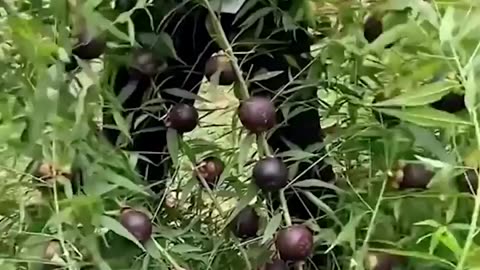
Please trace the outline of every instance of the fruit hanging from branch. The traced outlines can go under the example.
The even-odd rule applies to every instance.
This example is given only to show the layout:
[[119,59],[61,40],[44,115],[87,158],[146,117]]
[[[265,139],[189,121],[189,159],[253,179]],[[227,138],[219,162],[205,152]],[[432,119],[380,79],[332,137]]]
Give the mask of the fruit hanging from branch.
[[241,103],[238,109],[239,118],[244,127],[251,132],[255,134],[259,134],[263,132],[267,131],[274,127],[276,123],[276,115],[275,108],[272,102],[268,98],[264,97],[257,96],[253,96],[242,102]]
[[262,190],[268,192],[274,192],[279,190],[284,187],[288,184],[288,170],[286,166],[280,159],[272,157],[268,157],[258,161],[253,168],[253,172],[252,177],[256,185]]
[[207,60],[204,71],[205,75],[210,82],[214,81],[216,75],[218,79],[218,84],[224,86],[230,85],[236,81],[237,77],[234,70],[230,60],[227,55],[222,54],[218,54],[211,57]]
[[146,242],[150,237],[152,233],[153,227],[152,229],[152,224],[149,217],[145,213],[129,208],[124,208],[121,212],[120,218],[120,222],[138,241],[142,242]]
[[168,112],[167,125],[171,128],[176,130],[180,133],[184,133],[192,131],[198,125],[199,115],[196,109],[192,105],[180,103],[172,107],[169,113]]
[[303,225],[293,225],[289,227],[278,232],[275,243],[275,245],[282,259],[288,261],[303,261],[309,257],[312,253],[313,249],[313,235],[310,229]]
[[213,157],[208,157],[203,160],[202,160],[198,166],[197,170],[197,174],[203,178],[207,183],[210,187],[214,187],[217,183],[218,180],[224,169],[224,164],[219,158]]
[[259,227],[259,223],[260,219],[255,209],[251,206],[247,206],[241,210],[232,222],[232,228],[234,235],[240,238],[245,239],[249,238],[256,237]]

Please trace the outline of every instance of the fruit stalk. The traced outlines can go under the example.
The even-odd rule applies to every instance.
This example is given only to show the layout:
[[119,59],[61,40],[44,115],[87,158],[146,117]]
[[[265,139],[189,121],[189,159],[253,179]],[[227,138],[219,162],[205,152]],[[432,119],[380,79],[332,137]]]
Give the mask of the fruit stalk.
[[287,226],[291,226],[292,224],[291,217],[288,209],[287,202],[285,196],[284,188],[283,190],[282,188],[279,192],[281,204],[284,216],[284,219]]
[[220,46],[224,51],[227,56],[230,60],[234,71],[237,77],[238,82],[240,87],[240,99],[244,100],[248,98],[249,94],[248,87],[244,78],[243,78],[241,70],[238,64],[237,58],[234,56],[233,49],[227,38],[220,21],[219,20],[211,6],[208,0],[202,0],[210,15],[212,19],[213,24],[213,29],[218,38],[217,42],[218,42]]
[[207,192],[212,200],[219,213],[219,214],[221,217],[225,217],[224,213],[220,205],[216,199],[212,191],[204,177],[202,176],[198,170],[198,168],[195,168],[195,169],[197,176],[200,180],[202,185],[207,191]]

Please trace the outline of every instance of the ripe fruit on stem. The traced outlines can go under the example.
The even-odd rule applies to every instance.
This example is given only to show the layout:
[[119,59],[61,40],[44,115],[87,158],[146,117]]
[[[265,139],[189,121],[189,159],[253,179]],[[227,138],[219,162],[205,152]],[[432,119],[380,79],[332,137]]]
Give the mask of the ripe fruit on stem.
[[186,104],[178,104],[173,106],[168,115],[168,126],[176,130],[180,133],[184,133],[192,131],[197,125],[199,116],[197,110],[193,106]]
[[288,182],[288,171],[286,166],[280,159],[271,157],[267,157],[258,161],[254,167],[252,176],[255,183],[260,189],[264,191],[271,192],[277,191],[286,186]]
[[278,234],[276,238],[275,245],[280,255],[283,260],[292,261],[303,261],[312,254],[313,248],[313,234],[306,226],[302,225],[293,225],[288,228],[281,230]]
[[401,190],[402,189],[407,189],[411,188],[422,189],[426,189],[430,181],[434,177],[434,172],[427,169],[424,165],[420,164],[415,164],[411,163],[413,164],[408,164],[404,166],[397,176],[396,179]]
[[252,206],[248,206],[243,209],[238,214],[233,221],[232,226],[233,233],[238,237],[244,239],[258,236],[256,235],[259,228],[259,216],[255,210]]
[[219,177],[222,173],[224,169],[224,165],[222,161],[219,159],[215,157],[208,157],[201,161],[197,169],[198,173],[211,187],[215,186],[217,182]]
[[255,96],[249,98],[241,103],[239,107],[238,112],[239,118],[244,127],[251,132],[257,134],[267,131],[275,126],[276,122],[276,117],[275,108],[272,102],[268,98],[264,97]]
[[94,59],[100,57],[104,52],[106,48],[106,42],[103,37],[98,35],[96,36],[88,31],[84,29],[77,37],[78,40],[76,44],[72,49],[72,53],[81,59],[88,60]]
[[445,111],[451,113],[455,113],[463,110],[466,108],[464,100],[466,96],[455,93],[448,93],[448,94],[444,96],[439,100],[432,104],[430,105],[434,108],[438,110]]
[[218,84],[226,86],[231,84],[235,82],[237,78],[234,70],[229,58],[225,55],[215,55],[210,58],[206,63],[205,68],[205,75],[210,82],[212,81],[214,75],[218,76]]
[[383,32],[383,24],[381,20],[374,16],[369,16],[366,20],[364,24],[364,36],[366,40],[370,43],[371,43],[377,39]]
[[122,209],[120,217],[120,222],[135,238],[141,242],[147,241],[150,237],[152,233],[152,224],[149,217],[145,213],[135,210],[128,208],[124,208],[126,209]]

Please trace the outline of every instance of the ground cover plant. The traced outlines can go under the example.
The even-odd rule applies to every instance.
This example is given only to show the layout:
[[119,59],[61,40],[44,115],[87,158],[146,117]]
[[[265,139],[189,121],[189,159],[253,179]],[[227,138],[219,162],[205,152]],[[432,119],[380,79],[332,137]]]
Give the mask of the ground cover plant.
[[480,3],[467,0],[397,0],[375,1],[344,0],[286,1],[248,0],[233,14],[219,12],[221,1],[196,0],[176,1],[119,0],[17,1],[2,0],[0,4],[0,269],[104,269],[192,269],[371,269],[480,269],[478,227],[480,208],[478,173],[480,162],[480,132],[478,102]]

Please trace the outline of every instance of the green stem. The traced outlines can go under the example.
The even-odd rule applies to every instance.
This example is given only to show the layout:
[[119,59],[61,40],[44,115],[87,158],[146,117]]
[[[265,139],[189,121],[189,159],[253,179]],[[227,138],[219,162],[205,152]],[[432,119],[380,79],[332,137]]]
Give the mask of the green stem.
[[220,216],[223,218],[225,215],[220,205],[216,199],[213,193],[205,179],[201,176],[197,169],[195,167],[196,174],[197,176],[200,180],[202,184],[202,185],[206,190],[214,204],[218,211]]
[[240,97],[242,100],[249,98],[249,93],[247,84],[244,78],[237,59],[234,54],[233,49],[224,31],[220,21],[211,6],[208,0],[202,0],[209,13],[212,19],[214,31],[218,38],[217,42],[224,51],[230,60],[238,81],[240,88]]
[[157,248],[166,258],[169,263],[173,266],[174,270],[186,270],[185,268],[181,267],[161,245],[152,237],[151,238],[151,239]]
[[291,226],[292,224],[291,217],[288,209],[287,202],[285,196],[285,190],[283,189],[282,188],[279,192],[281,204],[284,216],[285,224],[286,222],[287,226]]

